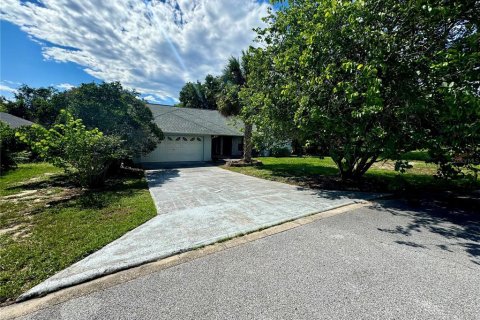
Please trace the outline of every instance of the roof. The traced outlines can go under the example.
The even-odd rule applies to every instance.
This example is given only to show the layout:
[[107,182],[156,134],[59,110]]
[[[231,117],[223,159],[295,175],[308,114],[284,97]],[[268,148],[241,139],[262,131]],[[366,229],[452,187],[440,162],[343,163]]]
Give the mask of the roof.
[[22,126],[29,126],[35,124],[32,122],[24,119],[10,114],[8,113],[0,112],[0,121],[6,123],[9,127],[14,128],[18,128]]
[[215,110],[184,108],[163,105],[147,104],[147,107],[152,111],[155,122],[164,133],[171,134],[188,134],[236,136],[244,136],[240,129],[244,126],[242,121],[233,117],[226,117],[221,115],[219,111]]

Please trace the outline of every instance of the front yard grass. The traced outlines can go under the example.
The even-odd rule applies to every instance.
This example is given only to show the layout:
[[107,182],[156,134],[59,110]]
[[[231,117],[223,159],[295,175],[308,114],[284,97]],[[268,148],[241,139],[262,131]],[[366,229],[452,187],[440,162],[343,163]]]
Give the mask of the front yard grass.
[[150,219],[157,214],[142,172],[125,171],[120,175],[108,181],[104,188],[96,190],[83,190],[69,184],[64,174],[58,169],[48,164],[47,163],[24,164],[0,177],[0,303],[8,303],[27,290],[68,266],[94,252],[125,233]]
[[338,176],[338,169],[330,157],[321,158],[317,157],[262,157],[258,158],[264,165],[253,167],[226,167],[226,169],[260,178],[305,186],[316,188],[347,190],[375,191],[380,192],[425,191],[460,190],[478,188],[480,183],[465,179],[450,181],[434,178],[437,169],[435,165],[418,160],[409,162],[413,167],[404,173],[400,173],[394,170],[394,161],[389,160],[375,163],[368,171],[360,182],[343,182]]

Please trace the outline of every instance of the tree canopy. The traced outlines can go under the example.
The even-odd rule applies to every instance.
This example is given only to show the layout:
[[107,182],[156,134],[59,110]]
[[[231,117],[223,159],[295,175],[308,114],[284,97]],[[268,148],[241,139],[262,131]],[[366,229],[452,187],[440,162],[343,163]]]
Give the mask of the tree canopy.
[[14,101],[8,101],[2,97],[2,108],[6,112],[39,124],[46,126],[50,126],[55,122],[60,110],[63,106],[63,104],[57,90],[52,87],[47,87],[33,88],[24,84],[18,88],[14,94]]
[[152,112],[147,108],[145,103],[139,96],[137,92],[123,88],[121,84],[117,82],[110,83],[87,83],[63,92],[58,92],[53,87],[43,88],[32,88],[26,85],[21,86],[15,96],[15,101],[9,101],[5,99],[0,100],[2,110],[49,128],[58,123],[60,111],[64,109],[68,110],[74,117],[82,120],[84,125],[90,130],[97,128],[105,135],[117,137],[123,141],[124,155],[129,158],[135,157],[152,151],[163,138],[163,134],[153,120]]
[[[461,152],[478,154],[479,130],[479,73],[480,67],[478,23],[480,9],[477,1],[354,1],[298,0],[269,13],[266,19],[267,28],[257,30],[264,47],[250,49],[248,84],[241,95],[250,101],[246,104],[259,130],[267,135],[283,135],[300,136],[328,146],[328,151],[344,178],[357,178],[363,175],[373,163],[383,156],[394,158],[402,152],[420,147],[436,150],[443,155]],[[453,134],[455,139],[448,138]]]
[[138,94],[134,91],[128,90],[122,87],[120,83],[116,82],[99,84],[93,83],[83,84],[64,93],[68,111],[76,118],[82,119],[84,125],[90,130],[97,128],[106,135],[118,136],[124,143],[124,147],[129,157],[137,156],[141,154],[145,154],[153,150],[163,138],[163,134],[154,122],[152,112],[146,106],[145,102],[138,98]]
[[190,108],[217,110],[217,100],[216,98],[221,89],[222,84],[220,79],[209,74],[205,78],[204,82],[202,83],[198,81],[195,83],[191,82],[187,82],[181,90],[179,94],[180,103],[176,106]]

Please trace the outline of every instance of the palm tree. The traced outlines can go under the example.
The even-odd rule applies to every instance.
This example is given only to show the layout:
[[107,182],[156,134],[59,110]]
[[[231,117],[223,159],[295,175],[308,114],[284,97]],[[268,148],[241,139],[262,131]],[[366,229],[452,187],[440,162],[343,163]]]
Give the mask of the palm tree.
[[[229,60],[223,71],[222,77],[224,82],[223,88],[218,96],[217,102],[218,110],[225,116],[236,116],[240,115],[243,107],[239,94],[240,90],[247,85],[247,66],[245,53],[242,53],[242,60],[232,57]],[[244,162],[250,163],[252,160],[252,125],[245,117],[243,120],[245,125],[244,134],[244,153],[243,158]]]

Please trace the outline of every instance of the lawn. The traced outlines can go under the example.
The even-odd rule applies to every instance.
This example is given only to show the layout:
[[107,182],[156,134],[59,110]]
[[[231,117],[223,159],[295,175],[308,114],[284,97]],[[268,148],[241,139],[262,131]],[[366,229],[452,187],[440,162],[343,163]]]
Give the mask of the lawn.
[[61,171],[50,165],[42,163],[20,165],[17,169],[8,172],[0,178],[0,303],[7,303],[37,284],[116,239],[125,233],[155,216],[156,211],[142,172],[125,171],[113,179],[107,181],[107,185],[102,189],[87,191],[71,185]]
[[264,164],[256,167],[228,167],[227,169],[244,174],[266,179],[318,188],[348,190],[376,191],[381,192],[414,191],[418,190],[425,191],[437,191],[449,189],[470,189],[474,186],[478,187],[480,183],[472,184],[471,180],[465,179],[454,181],[446,181],[433,177],[437,170],[436,165],[417,160],[408,162],[413,166],[404,173],[395,172],[393,161],[386,161],[375,163],[360,182],[342,182],[338,177],[338,170],[334,162],[328,157],[321,158],[317,157],[263,157],[257,158]]

